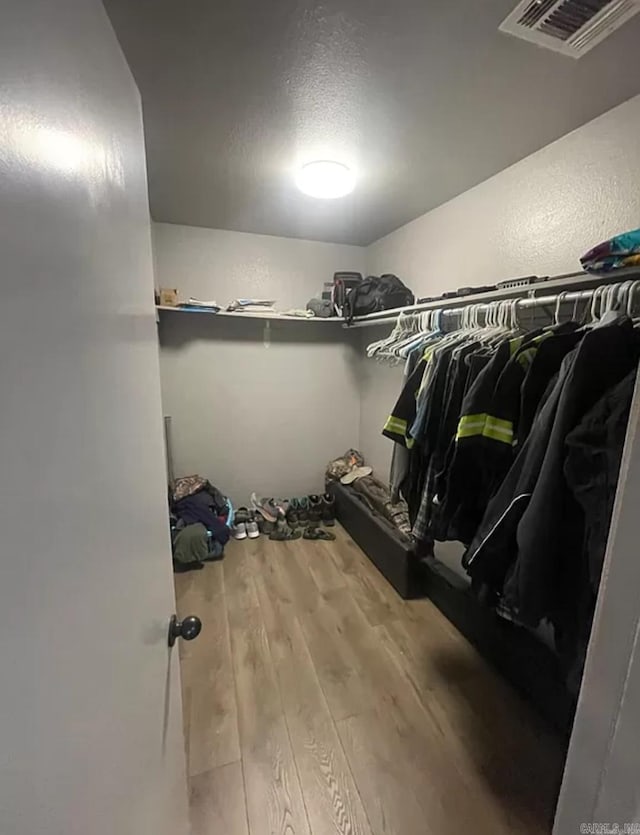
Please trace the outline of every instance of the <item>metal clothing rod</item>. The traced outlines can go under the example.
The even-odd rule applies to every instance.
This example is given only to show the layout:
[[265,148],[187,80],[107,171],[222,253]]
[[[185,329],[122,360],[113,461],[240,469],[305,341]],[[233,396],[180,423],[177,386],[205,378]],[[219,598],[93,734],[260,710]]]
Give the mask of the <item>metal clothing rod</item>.
[[[463,304],[474,303],[474,299],[490,299],[495,300],[513,298],[523,293],[533,292],[549,285],[555,286],[559,283],[582,278],[589,280],[605,281],[606,279],[582,271],[557,275],[552,279],[518,287],[504,287],[488,293],[470,295],[467,297],[461,296],[454,300]],[[450,300],[447,299],[437,300],[406,306],[401,309],[402,313],[419,312],[437,307],[442,303]],[[365,317],[356,317],[356,322],[360,319],[369,321],[386,319],[389,311],[381,311],[376,313],[369,314]]]
[[[364,317],[356,318],[350,328],[377,326],[396,322],[399,316],[413,313],[417,314],[431,310],[441,310],[443,315],[451,315],[472,306],[481,311],[498,302],[518,301],[518,309],[549,305],[555,303],[560,295],[563,301],[576,301],[590,299],[597,288],[607,285],[618,284],[640,278],[640,271],[636,268],[600,275],[582,273],[568,274],[549,281],[517,288],[510,288],[486,294],[433,301],[390,311],[384,311]],[[554,295],[534,296],[536,292],[558,288]],[[579,286],[580,289],[566,291],[561,290],[568,285]]]
[[[502,300],[506,303],[511,302],[517,302],[517,309],[526,308],[542,307],[557,303],[559,297],[563,303],[592,299],[595,289],[571,292],[560,292],[552,295],[536,297],[528,297],[517,299],[510,299]],[[443,309],[441,315],[449,315],[463,312],[468,306],[472,306],[480,312],[490,308],[492,303],[474,303],[462,307]]]

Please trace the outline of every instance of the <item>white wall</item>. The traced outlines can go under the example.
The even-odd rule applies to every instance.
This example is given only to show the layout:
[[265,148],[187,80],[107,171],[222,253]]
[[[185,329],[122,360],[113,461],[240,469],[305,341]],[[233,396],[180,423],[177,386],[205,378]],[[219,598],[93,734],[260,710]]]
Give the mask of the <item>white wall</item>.
[[615,233],[640,226],[640,96],[635,97],[463,194],[374,243],[367,250],[367,267],[370,272],[396,271],[420,296],[468,285],[490,283],[518,275],[562,273],[579,269],[579,256],[596,243]]
[[[180,288],[184,296],[213,296],[222,304],[239,295],[276,295],[280,306],[304,306],[336,269],[353,269],[375,274],[394,271],[419,295],[435,294],[461,286],[488,283],[519,275],[563,273],[579,268],[579,256],[593,244],[613,234],[640,225],[640,95],[370,246],[365,252],[362,248],[163,224],[154,225],[158,285]],[[343,409],[348,418],[341,430],[339,447],[344,439],[359,444],[368,460],[383,478],[388,472],[392,444],[379,433],[400,385],[400,369],[385,369],[365,359],[356,374],[349,359],[346,372],[335,357],[315,370],[325,380],[341,380],[345,390],[359,386],[360,404],[349,398]],[[181,337],[182,347],[165,345],[161,350],[166,413],[177,412],[179,391],[173,391],[167,370],[170,355],[177,373],[191,374],[189,342]],[[186,434],[186,420],[173,416],[177,470],[192,469],[209,442]],[[240,355],[227,342],[214,339],[207,342],[233,374],[247,375],[239,365]],[[279,367],[287,364],[287,354],[275,365],[274,390],[286,391],[291,379]],[[262,347],[257,335],[243,363],[262,369]],[[295,361],[298,378],[306,364],[313,368],[314,358],[305,359],[308,343],[300,342]],[[364,344],[380,333],[376,328],[358,332]],[[210,379],[210,369],[195,368],[202,385]],[[267,399],[269,421],[274,422],[276,413],[273,397]],[[258,473],[257,482],[270,480],[266,463]],[[237,475],[240,498],[249,485]],[[215,452],[205,462],[215,476]],[[310,390],[303,398],[317,415]],[[250,397],[238,392],[240,411]],[[360,414],[359,428],[354,430],[350,421]],[[282,486],[293,483],[289,470]],[[279,491],[265,483],[260,490]],[[204,406],[212,402],[202,395]],[[310,467],[303,478],[310,479]]]
[[365,268],[365,249],[360,247],[169,224],[157,223],[153,226],[156,263],[156,282],[159,287],[179,287],[183,299],[193,296],[197,298],[214,298],[224,306],[237,297],[274,297],[278,308],[305,307],[308,300],[321,293],[323,282],[332,280],[333,273],[339,270],[354,270],[363,272]]
[[[640,226],[640,96],[637,96],[488,180],[371,245],[367,251],[367,272],[377,274],[390,271],[400,276],[419,296],[434,295],[464,286],[494,283],[507,278],[531,274],[548,275],[579,270],[579,257],[594,244],[614,234]],[[400,384],[400,371],[383,373],[369,360],[362,360],[369,365],[362,371],[361,444],[364,454],[379,472],[387,473],[392,443],[381,437],[380,430]],[[374,339],[377,331],[364,331],[366,342]]]
[[[207,477],[239,503],[246,503],[252,490],[265,495],[298,495],[321,490],[326,462],[358,442],[359,421],[358,358],[354,335],[346,334],[337,324],[273,323],[269,348],[263,344],[263,323],[244,319],[236,321],[197,315],[166,314],[160,323],[160,350],[164,413],[171,415],[175,472],[179,475],[198,472]],[[274,297],[279,309],[304,306],[338,270],[364,270],[364,248],[155,223],[154,232],[157,286],[179,288],[182,297],[214,298],[223,305],[239,296]]]

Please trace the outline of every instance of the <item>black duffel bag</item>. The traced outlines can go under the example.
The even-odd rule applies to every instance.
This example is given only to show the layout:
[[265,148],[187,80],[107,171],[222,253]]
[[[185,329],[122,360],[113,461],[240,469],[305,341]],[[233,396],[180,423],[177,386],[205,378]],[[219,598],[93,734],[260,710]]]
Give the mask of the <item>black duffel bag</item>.
[[374,276],[369,276],[348,292],[343,311],[344,318],[349,325],[355,317],[414,304],[414,295],[396,275],[386,274],[380,277]]

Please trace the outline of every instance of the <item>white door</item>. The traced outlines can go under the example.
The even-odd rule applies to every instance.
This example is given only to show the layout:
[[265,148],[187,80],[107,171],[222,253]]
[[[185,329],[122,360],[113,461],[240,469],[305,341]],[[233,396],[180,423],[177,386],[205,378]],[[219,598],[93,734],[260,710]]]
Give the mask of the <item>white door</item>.
[[140,100],[100,0],[3,0],[0,20],[0,832],[5,835],[183,835],[187,831],[186,792],[177,652],[167,650],[167,626],[174,604],[167,523],[159,376],[154,317],[150,234]]

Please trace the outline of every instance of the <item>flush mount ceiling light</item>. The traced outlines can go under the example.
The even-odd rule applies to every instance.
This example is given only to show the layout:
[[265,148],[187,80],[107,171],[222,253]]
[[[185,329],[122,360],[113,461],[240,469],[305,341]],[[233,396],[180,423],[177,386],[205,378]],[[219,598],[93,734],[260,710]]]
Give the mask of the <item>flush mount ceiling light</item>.
[[302,167],[297,176],[297,185],[302,192],[313,197],[323,199],[333,199],[342,197],[352,192],[355,186],[355,176],[349,167],[339,162],[327,160],[308,162]]

